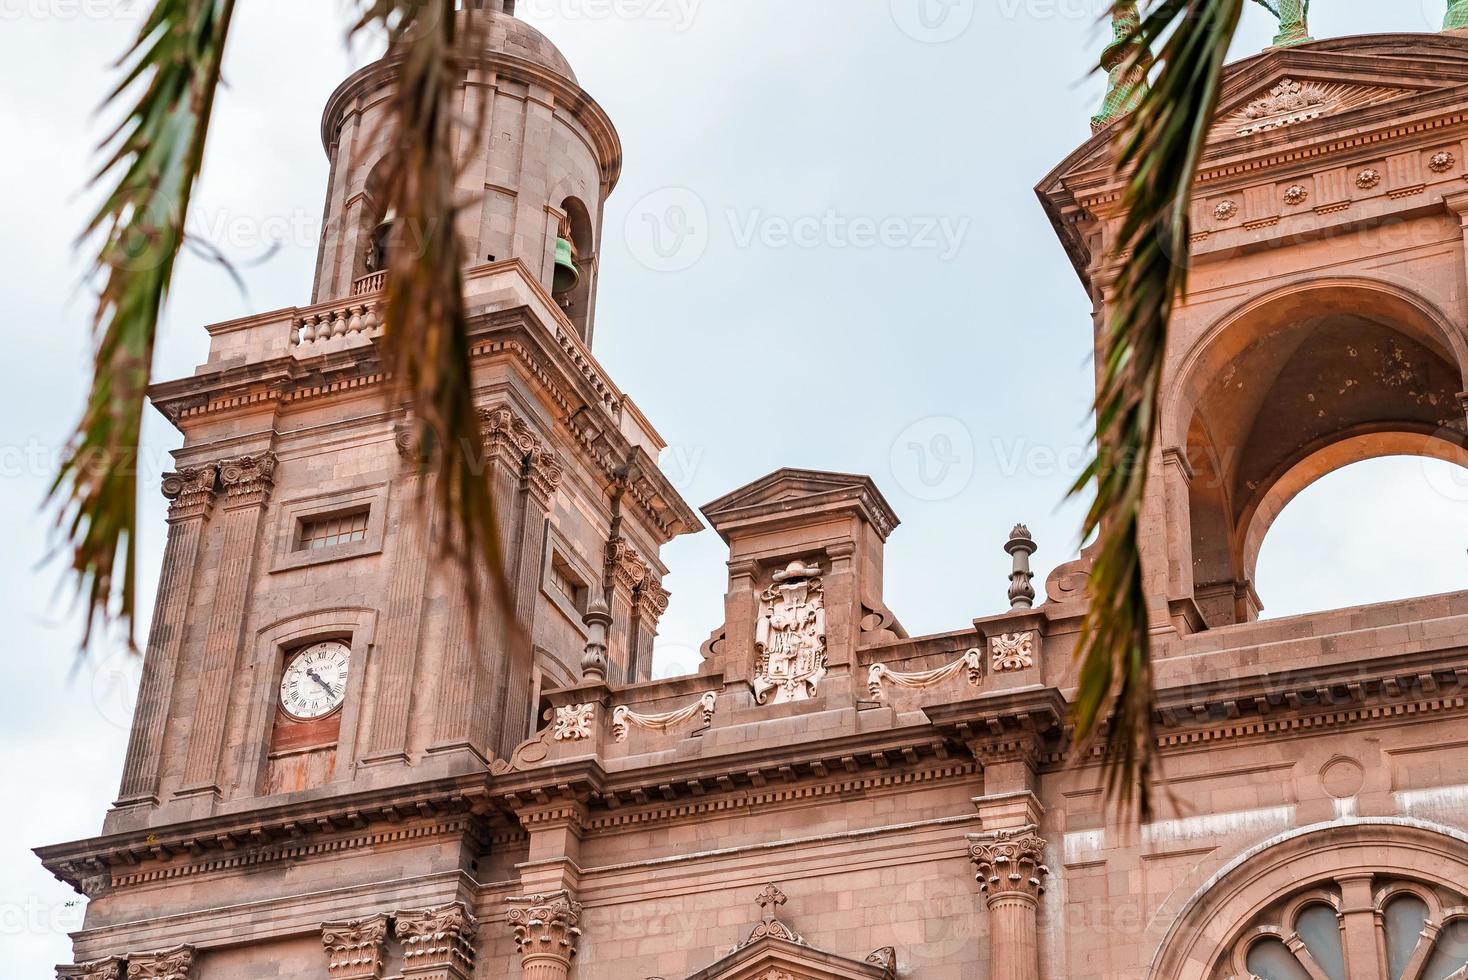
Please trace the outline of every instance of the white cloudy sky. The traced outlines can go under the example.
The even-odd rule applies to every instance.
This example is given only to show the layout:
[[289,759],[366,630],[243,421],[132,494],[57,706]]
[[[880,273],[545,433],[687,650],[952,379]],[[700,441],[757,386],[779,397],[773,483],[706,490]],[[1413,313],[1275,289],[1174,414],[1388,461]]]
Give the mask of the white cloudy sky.
[[[999,548],[1014,521],[1027,520],[1040,543],[1040,573],[1074,553],[1079,513],[1060,502],[1085,442],[1090,324],[1086,300],[1029,189],[1086,134],[1100,84],[1085,71],[1102,43],[1094,22],[1103,0],[954,0],[947,20],[920,19],[914,0],[524,0],[525,15],[557,42],[618,126],[626,147],[625,177],[609,205],[596,353],[671,443],[664,467],[696,506],[783,464],[872,473],[905,522],[889,544],[887,599],[913,632],[955,629],[1002,606],[1008,560]],[[7,135],[0,156],[0,289],[8,324],[0,398],[0,600],[8,681],[0,691],[0,780],[13,799],[0,810],[0,937],[7,974],[38,977],[69,956],[65,931],[80,925],[80,906],[34,862],[29,846],[94,834],[116,787],[136,666],[107,650],[76,664],[77,620],[46,558],[49,523],[37,513],[55,453],[79,411],[87,366],[89,309],[71,243],[84,218],[85,186],[101,125],[91,115],[139,14],[127,0],[0,0],[0,131]],[[307,301],[327,166],[317,137],[320,106],[353,63],[342,42],[345,1],[242,0],[199,204],[198,231],[246,268],[246,296],[218,269],[190,257],[181,263],[157,365],[160,377],[190,373],[207,349],[202,324]],[[1364,463],[1318,483],[1284,514],[1264,549],[1258,584],[1272,615],[1460,587],[1466,566],[1465,484],[1449,471],[1408,460]],[[720,618],[723,545],[707,532],[667,548],[674,602],[665,623],[663,670],[684,664]],[[1445,0],[1323,0],[1313,13],[1316,36],[1436,28]],[[705,222],[696,262],[673,272],[650,246],[642,217],[670,201]],[[162,504],[151,477],[143,499],[142,577],[150,594],[163,539]],[[1273,32],[1266,14],[1252,7],[1238,52],[1259,51]],[[178,439],[156,420],[146,430],[155,473]],[[884,243],[863,243],[852,229],[896,218]],[[816,218],[815,240],[783,232]]]

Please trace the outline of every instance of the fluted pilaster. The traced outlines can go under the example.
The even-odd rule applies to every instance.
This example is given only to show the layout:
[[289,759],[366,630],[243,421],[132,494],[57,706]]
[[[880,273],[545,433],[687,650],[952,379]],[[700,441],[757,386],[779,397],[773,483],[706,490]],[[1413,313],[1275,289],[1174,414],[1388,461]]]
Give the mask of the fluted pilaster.
[[154,613],[145,654],[142,678],[125,761],[118,805],[158,804],[159,770],[170,702],[191,598],[203,526],[213,506],[219,467],[210,464],[166,474],[162,482],[162,493],[171,501],[168,517],[169,526]]
[[1037,920],[1038,905],[1048,871],[1043,861],[1046,842],[1036,834],[1033,826],[969,836],[969,855],[976,868],[976,878],[985,897],[989,918],[989,980],[1040,980]]
[[262,515],[274,483],[277,458],[272,451],[227,459],[220,464],[220,480],[225,493],[222,545],[219,556],[219,568],[200,670],[200,683],[195,694],[184,782],[184,793],[220,792],[219,766],[232,682],[235,678],[241,635],[254,569]]
[[572,900],[568,892],[561,891],[550,894],[510,898],[507,920],[512,929],[521,958],[523,977],[527,980],[566,980],[581,937],[579,923],[582,905]]

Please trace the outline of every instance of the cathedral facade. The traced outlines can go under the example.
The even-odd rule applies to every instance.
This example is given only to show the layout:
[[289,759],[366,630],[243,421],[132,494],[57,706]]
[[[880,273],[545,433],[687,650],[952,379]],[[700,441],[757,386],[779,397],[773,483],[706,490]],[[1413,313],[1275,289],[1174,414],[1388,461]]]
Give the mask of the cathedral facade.
[[[377,199],[387,65],[364,67],[336,90],[322,120],[331,176],[312,304],[211,326],[208,363],[151,394],[185,439],[162,489],[170,502],[167,544],[121,789],[98,837],[39,849],[44,865],[90,900],[65,976],[87,980],[817,980],[1126,978],[1163,980],[1448,980],[1468,972],[1468,592],[1262,622],[1253,578],[1260,542],[1283,505],[1318,477],[1360,458],[1409,453],[1468,463],[1468,35],[1404,34],[1286,43],[1228,68],[1221,108],[1197,184],[1191,292],[1173,324],[1142,535],[1156,651],[1158,746],[1168,783],[1160,814],[1135,827],[1110,819],[1095,759],[1072,762],[1068,716],[1089,557],[1033,582],[1029,532],[1013,530],[1010,599],[943,634],[911,637],[883,598],[883,551],[900,520],[871,478],[784,468],[694,511],[657,468],[663,441],[591,353],[603,211],[622,160],[616,129],[553,45],[501,3],[463,81],[464,106],[491,121],[464,149],[462,184],[481,202],[460,217],[476,389],[515,615],[531,642],[511,642],[512,617],[475,607],[427,544],[432,521],[401,412],[386,404],[376,345],[385,287],[380,250],[393,221]],[[1036,189],[1103,326],[1112,298],[1121,183],[1111,166],[1116,126],[1107,120]],[[726,609],[694,675],[652,680],[652,647],[667,601],[660,547],[707,524],[729,545]]]

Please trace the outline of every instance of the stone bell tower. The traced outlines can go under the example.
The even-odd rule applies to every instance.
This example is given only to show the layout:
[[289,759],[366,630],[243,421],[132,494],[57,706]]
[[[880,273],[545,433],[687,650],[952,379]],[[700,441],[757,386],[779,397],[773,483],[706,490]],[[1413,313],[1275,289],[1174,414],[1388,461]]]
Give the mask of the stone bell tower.
[[[481,138],[461,147],[458,190],[465,205],[458,218],[458,230],[471,266],[519,258],[554,297],[588,345],[592,335],[603,207],[620,174],[622,153],[618,135],[603,110],[581,90],[569,62],[542,33],[513,15],[515,0],[474,0],[473,30],[460,33],[486,50],[466,53],[467,70],[456,108],[468,129],[481,126]],[[370,292],[382,286],[382,250],[395,235],[411,246],[412,229],[396,228],[381,198],[383,159],[388,149],[386,91],[391,82],[391,67],[379,61],[353,74],[331,96],[322,118],[321,137],[331,164],[325,222],[319,247],[314,298],[317,303]]]

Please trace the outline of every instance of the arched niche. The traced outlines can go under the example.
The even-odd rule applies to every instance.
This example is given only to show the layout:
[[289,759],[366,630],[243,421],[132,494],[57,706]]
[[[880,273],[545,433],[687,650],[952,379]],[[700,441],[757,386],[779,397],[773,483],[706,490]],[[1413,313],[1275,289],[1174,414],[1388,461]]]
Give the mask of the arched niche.
[[578,197],[570,196],[561,201],[560,207],[566,217],[565,224],[573,245],[574,260],[581,276],[574,289],[559,298],[561,305],[582,339],[590,343],[592,303],[594,294],[593,286],[597,265],[597,242],[591,215],[586,205]]
[[1262,604],[1254,589],[1254,573],[1260,546],[1275,517],[1305,486],[1350,463],[1386,455],[1430,456],[1468,465],[1468,435],[1462,398],[1468,351],[1462,332],[1419,296],[1396,284],[1333,278],[1293,285],[1256,299],[1220,319],[1185,356],[1165,397],[1163,412],[1164,447],[1185,461],[1186,482],[1167,489],[1183,499],[1170,511],[1187,515],[1192,594],[1210,627],[1257,619]]
[[1463,891],[1468,878],[1468,833],[1410,818],[1345,819],[1291,831],[1257,845],[1231,861],[1196,888],[1167,927],[1146,976],[1151,980],[1228,980],[1250,976],[1250,953],[1256,945],[1283,943],[1301,965],[1301,972],[1331,980],[1333,954],[1317,942],[1322,930],[1302,921],[1303,912],[1319,918],[1323,906],[1335,916],[1345,944],[1340,952],[1350,968],[1345,980],[1396,980],[1421,973],[1393,970],[1386,907],[1403,896],[1415,896],[1427,912],[1421,936],[1403,958],[1421,965],[1468,954],[1459,941],[1456,924],[1463,918]]

